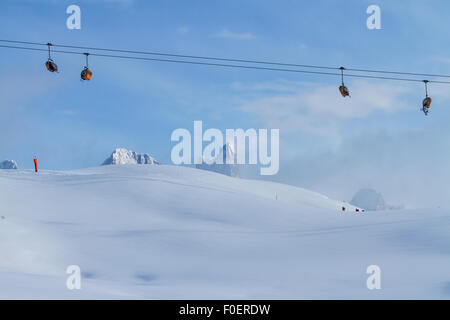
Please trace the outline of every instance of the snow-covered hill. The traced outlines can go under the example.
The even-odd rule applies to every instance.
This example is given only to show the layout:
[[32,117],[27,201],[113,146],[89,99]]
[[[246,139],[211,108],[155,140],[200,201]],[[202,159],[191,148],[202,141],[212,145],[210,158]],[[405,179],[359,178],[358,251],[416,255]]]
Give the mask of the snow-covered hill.
[[[0,170],[0,286],[0,298],[70,298],[173,298],[221,298],[234,299],[257,298],[268,299],[335,298],[450,298],[450,212],[441,209],[355,213],[354,208],[347,205],[348,210],[341,212],[342,203],[303,189],[275,183],[232,178],[221,174],[184,167],[123,165],[99,167],[73,171],[45,171],[35,174],[30,170]],[[368,290],[366,286],[366,268],[374,263],[382,269],[381,290]],[[67,290],[66,285],[68,265],[79,265],[82,271],[81,290]]]

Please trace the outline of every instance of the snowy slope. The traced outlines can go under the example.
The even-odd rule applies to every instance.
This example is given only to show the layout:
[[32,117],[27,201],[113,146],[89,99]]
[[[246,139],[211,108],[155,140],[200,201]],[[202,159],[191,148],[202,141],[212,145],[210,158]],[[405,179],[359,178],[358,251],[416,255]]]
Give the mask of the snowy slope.
[[[391,298],[450,298],[450,212],[441,209],[384,211],[358,214],[350,210],[343,213],[340,209],[343,204],[311,191],[275,183],[238,179],[211,172],[184,167],[123,165],[119,166],[105,166],[74,171],[43,171],[36,175],[30,170],[0,170],[0,298],[104,298],[108,299],[129,298],[225,298],[229,299],[262,298],[361,298],[368,299]],[[81,291],[66,289],[66,267],[79,264],[83,273]],[[366,289],[366,268],[374,263],[382,269],[382,290]]]

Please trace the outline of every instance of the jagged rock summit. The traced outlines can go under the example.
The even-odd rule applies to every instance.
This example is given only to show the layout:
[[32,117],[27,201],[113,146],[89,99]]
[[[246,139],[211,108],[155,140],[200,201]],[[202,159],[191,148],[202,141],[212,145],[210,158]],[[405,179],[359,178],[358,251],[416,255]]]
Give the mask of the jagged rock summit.
[[[237,160],[233,144],[228,143],[224,145],[212,164],[208,164],[204,159],[202,164],[197,164],[195,168],[199,169],[211,171],[223,174],[234,177],[240,177],[240,165],[236,164]],[[225,159],[234,159],[234,164],[227,164]],[[222,163],[218,163],[217,159],[222,159]]]
[[116,148],[109,158],[104,161],[102,165],[111,165],[134,164],[159,164],[155,159],[148,154],[137,154],[136,152],[122,148]]
[[0,162],[0,169],[18,169],[18,166],[16,161],[12,160],[6,160],[2,162]]

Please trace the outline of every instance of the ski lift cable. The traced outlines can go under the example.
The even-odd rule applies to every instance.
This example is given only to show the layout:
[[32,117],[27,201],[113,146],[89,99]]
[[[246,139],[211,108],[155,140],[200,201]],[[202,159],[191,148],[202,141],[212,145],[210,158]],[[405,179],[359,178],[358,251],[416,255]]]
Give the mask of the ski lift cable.
[[[53,46],[62,48],[86,50],[101,51],[123,53],[148,55],[152,55],[172,57],[183,58],[206,60],[211,60],[229,62],[236,62],[256,64],[275,65],[289,67],[295,67],[319,69],[334,70],[339,70],[339,67],[324,66],[301,64],[287,63],[268,61],[264,61],[240,59],[215,57],[190,55],[185,55],[168,53],[156,52],[141,51],[127,50],[93,47],[80,46],[56,44],[50,44]],[[445,78],[450,78],[450,75],[441,74],[423,73],[405,72],[386,70],[363,69],[355,68],[344,68],[348,71],[367,73],[394,74],[400,75]],[[14,43],[18,44],[37,45],[41,46],[48,45],[47,43],[43,43],[23,41],[9,40],[0,39],[0,42]]]
[[[237,62],[259,64],[275,65],[297,67],[312,68],[333,70],[337,70],[340,68],[325,66],[309,65],[286,63],[277,62],[263,61],[240,59],[213,57],[190,55],[186,55],[167,53],[157,52],[139,51],[129,50],[113,49],[93,47],[78,46],[64,45],[53,44],[53,46],[57,47],[73,49],[91,50],[98,51],[106,51],[111,52],[126,53],[148,55],[154,55],[184,58],[207,60],[225,61],[232,62]],[[0,42],[5,42],[22,44],[35,45],[44,45],[43,43],[29,42],[24,41],[2,40],[0,38]]]
[[[128,59],[148,61],[152,61],[176,63],[200,65],[234,68],[251,69],[283,72],[300,73],[336,76],[342,76],[341,73],[324,72],[293,69],[275,68],[269,67],[255,66],[231,64],[227,64],[195,61],[170,59],[152,58],[131,56],[117,55],[94,53],[89,53],[90,56],[105,57],[123,59]],[[348,77],[361,78],[390,80],[414,82],[423,82],[424,80],[415,79],[368,75],[356,74],[350,74],[346,73],[345,76]],[[48,51],[45,49],[4,45],[0,45],[0,47],[5,48],[20,49],[34,51]],[[81,52],[61,50],[52,50],[53,53],[73,54],[84,55],[87,53]],[[429,80],[428,83],[450,84],[450,81]]]

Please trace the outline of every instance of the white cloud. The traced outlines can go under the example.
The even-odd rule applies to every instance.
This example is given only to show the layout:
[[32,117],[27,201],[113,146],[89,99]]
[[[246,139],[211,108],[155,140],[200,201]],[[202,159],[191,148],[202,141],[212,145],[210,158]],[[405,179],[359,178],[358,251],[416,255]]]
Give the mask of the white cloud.
[[308,46],[306,44],[302,43],[298,46],[299,51],[302,52],[302,53],[307,51],[308,50]]
[[[320,86],[295,83],[291,88],[292,92],[280,92],[248,101],[242,104],[238,109],[252,114],[271,127],[281,128],[286,131],[304,131],[317,134],[329,134],[330,129],[338,129],[340,121],[351,119],[364,118],[376,111],[391,113],[409,107],[402,98],[410,89],[396,85],[391,85],[387,83],[378,83],[362,81],[355,81],[348,85],[352,98],[342,98],[338,90],[338,85],[324,85]],[[280,88],[284,91],[288,90],[285,83],[281,88],[279,84],[274,84],[273,88]],[[266,82],[265,87],[269,87]]]
[[188,33],[189,32],[189,28],[184,26],[180,26],[182,27],[178,27],[176,31],[178,33],[176,34],[183,35],[184,35]]
[[255,38],[255,35],[249,32],[238,33],[230,31],[227,29],[222,29],[219,33],[215,34],[215,37],[232,39],[243,40],[250,40]]
[[230,84],[231,89],[238,91],[247,92],[268,93],[272,92],[281,93],[290,93],[295,94],[298,90],[300,85],[306,85],[306,83],[300,82],[293,82],[282,80],[275,81],[265,82],[252,83],[248,83],[237,81]]
[[63,110],[59,110],[58,113],[59,113],[66,116],[74,116],[78,114],[78,111],[77,110],[67,109],[61,109]]

